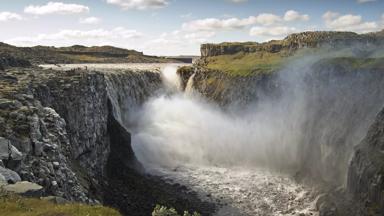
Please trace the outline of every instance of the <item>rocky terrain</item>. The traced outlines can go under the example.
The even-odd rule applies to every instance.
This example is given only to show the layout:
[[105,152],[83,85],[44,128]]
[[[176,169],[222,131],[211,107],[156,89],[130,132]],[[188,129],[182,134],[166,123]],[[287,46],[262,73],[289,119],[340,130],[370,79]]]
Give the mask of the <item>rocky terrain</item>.
[[240,52],[249,53],[265,52],[274,53],[282,52],[293,53],[298,50],[304,48],[318,48],[322,46],[344,47],[354,45],[358,43],[364,44],[369,43],[375,44],[378,43],[382,44],[382,39],[384,36],[384,30],[379,32],[364,34],[359,34],[352,32],[305,32],[292,34],[281,40],[274,40],[262,43],[252,42],[247,42],[243,43],[237,42],[232,43],[208,44],[203,44],[201,47],[201,56],[204,58],[222,55],[233,55]]
[[27,60],[34,64],[57,64],[80,63],[153,63],[180,62],[175,59],[169,59],[161,57],[151,56],[145,55],[141,52],[109,46],[100,46],[88,47],[79,45],[75,45],[70,47],[49,47],[45,46],[25,47],[18,47],[3,43],[0,42],[0,59],[12,57],[19,60]]
[[169,205],[179,210],[198,210],[207,215],[215,209],[208,203],[203,203],[194,195],[182,190],[179,185],[170,185],[155,177],[144,174],[132,151],[130,144],[130,134],[122,123],[128,109],[132,109],[161,87],[160,75],[158,71],[136,71],[128,70],[109,72],[101,72],[81,70],[71,70],[61,71],[31,67],[11,67],[0,72],[1,118],[0,143],[2,165],[0,175],[5,184],[17,183],[23,180],[41,185],[39,195],[60,197],[67,200],[95,204],[103,203],[119,209],[125,214],[148,215],[157,204]]

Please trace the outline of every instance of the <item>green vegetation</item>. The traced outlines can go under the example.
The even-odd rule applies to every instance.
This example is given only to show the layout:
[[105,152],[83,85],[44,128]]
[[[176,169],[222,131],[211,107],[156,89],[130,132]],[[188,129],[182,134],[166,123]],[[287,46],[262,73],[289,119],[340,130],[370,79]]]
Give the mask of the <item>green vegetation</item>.
[[233,55],[224,55],[209,57],[207,59],[207,65],[205,66],[209,69],[221,71],[234,76],[244,76],[258,74],[267,74],[271,73],[276,70],[282,65],[283,61],[283,57],[281,53],[271,53],[267,52],[253,53],[245,53],[241,52]]
[[60,48],[44,46],[26,47],[18,47],[3,43],[0,42],[0,57],[14,57],[12,58],[27,60],[34,64],[55,64],[78,63],[152,63],[175,62],[175,60],[163,58],[162,57],[150,56],[145,55],[141,52],[109,46],[98,46],[88,47],[77,45],[69,47],[60,47]]
[[98,205],[93,206],[82,204],[75,203],[65,204],[56,204],[50,201],[41,199],[33,198],[26,198],[11,194],[0,194],[0,207],[1,215],[12,216],[122,216],[119,212],[113,209],[106,207]]
[[336,58],[328,59],[328,63],[331,64],[345,66],[347,66],[353,69],[363,69],[380,68],[384,69],[384,58],[365,58],[347,57],[340,57]]
[[[152,216],[180,216],[174,208],[168,208],[163,206],[157,205],[153,211],[152,214]],[[185,210],[182,216],[202,216],[199,213],[195,212],[192,214],[186,211]]]
[[[356,51],[362,53],[358,54],[365,57],[370,56],[378,58],[384,52],[369,53],[369,51],[362,52],[350,46],[350,44],[375,44],[380,45],[384,39],[384,31],[380,32],[365,34],[358,34],[351,32],[342,32],[316,31],[314,32],[304,32],[290,35],[282,40],[273,40],[265,43],[247,42],[226,42],[218,44],[203,44],[201,47],[201,53],[204,60],[203,66],[207,68],[235,76],[242,76],[264,74],[268,74],[273,72],[280,68],[287,58],[292,59],[315,52],[332,58],[344,56],[356,56]],[[358,67],[371,66],[376,64],[375,60],[369,61],[362,60],[354,62],[354,66]],[[327,56],[330,50],[332,50],[332,56]]]

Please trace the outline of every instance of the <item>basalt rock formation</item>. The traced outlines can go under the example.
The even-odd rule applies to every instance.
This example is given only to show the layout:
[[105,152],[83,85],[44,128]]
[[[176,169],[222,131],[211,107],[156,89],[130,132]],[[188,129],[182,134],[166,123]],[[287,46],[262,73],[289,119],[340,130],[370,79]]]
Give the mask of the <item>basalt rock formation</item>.
[[9,183],[15,183],[22,180],[36,183],[42,186],[41,194],[45,196],[56,196],[72,201],[78,201],[92,204],[101,203],[115,207],[126,215],[149,215],[156,204],[171,205],[181,211],[185,210],[196,211],[209,215],[215,209],[211,204],[202,202],[194,195],[177,185],[171,185],[154,176],[150,176],[144,173],[131,148],[130,134],[123,122],[129,122],[128,111],[135,108],[158,90],[161,86],[160,73],[156,71],[132,71],[128,70],[99,72],[83,70],[54,71],[49,69],[44,70],[37,67],[10,68],[0,72],[0,138],[1,162],[0,176]]
[[281,40],[274,40],[264,43],[250,42],[240,43],[240,42],[213,44],[203,44],[201,47],[201,54],[202,58],[223,55],[232,55],[240,52],[247,53],[267,52],[272,53],[284,52],[293,53],[299,49],[306,48],[318,48],[323,46],[340,47],[350,46],[358,43],[363,44],[383,44],[383,31],[374,33],[364,34],[359,34],[352,32],[334,32],[320,31],[318,32],[305,32],[292,34]]

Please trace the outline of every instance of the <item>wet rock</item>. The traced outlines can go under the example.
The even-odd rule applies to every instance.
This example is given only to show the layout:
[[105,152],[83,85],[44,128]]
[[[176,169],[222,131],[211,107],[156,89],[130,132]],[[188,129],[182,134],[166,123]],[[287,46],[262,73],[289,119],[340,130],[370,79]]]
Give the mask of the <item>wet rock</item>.
[[15,172],[6,168],[0,167],[0,175],[4,177],[6,182],[11,184],[14,183],[21,181],[21,179],[19,175]]
[[12,185],[7,185],[2,187],[2,189],[8,192],[14,193],[19,195],[33,197],[41,197],[43,194],[43,187],[37,184],[25,181],[21,182],[18,182]]

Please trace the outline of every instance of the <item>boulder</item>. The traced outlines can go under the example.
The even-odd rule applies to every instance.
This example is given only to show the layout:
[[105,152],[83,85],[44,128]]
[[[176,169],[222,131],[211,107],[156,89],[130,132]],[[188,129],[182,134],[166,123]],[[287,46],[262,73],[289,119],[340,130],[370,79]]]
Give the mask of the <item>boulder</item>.
[[2,186],[2,189],[6,191],[7,192],[13,193],[24,196],[33,197],[41,197],[43,194],[43,187],[37,184],[25,181],[21,182],[17,182],[16,184]]
[[0,167],[0,175],[4,178],[7,183],[15,183],[21,181],[21,179],[19,175],[15,172],[6,168]]
[[11,144],[11,141],[2,137],[0,137],[0,160],[10,160],[10,159],[18,161],[22,159],[22,153],[15,147]]

